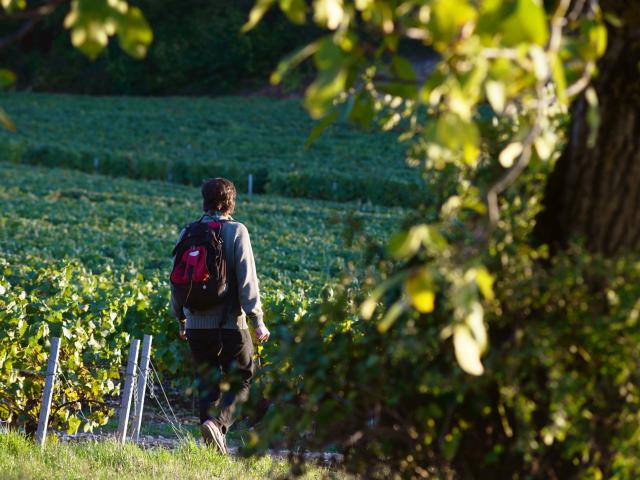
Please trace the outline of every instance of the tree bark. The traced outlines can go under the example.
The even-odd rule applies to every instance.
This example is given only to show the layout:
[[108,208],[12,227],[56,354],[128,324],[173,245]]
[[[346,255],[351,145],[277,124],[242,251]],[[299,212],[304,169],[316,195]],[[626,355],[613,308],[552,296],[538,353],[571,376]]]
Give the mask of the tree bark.
[[[640,248],[640,20],[639,8],[631,2],[621,2],[613,9],[626,24],[621,28],[610,27],[607,51],[599,63],[599,74],[593,82],[599,98],[600,123],[595,144],[589,145],[590,130],[587,118],[589,107],[583,95],[575,101],[571,110],[572,116],[567,145],[550,176],[545,194],[544,209],[538,218],[534,235],[538,242],[547,243],[555,250],[564,248],[572,239],[582,239],[589,250],[611,256]],[[605,10],[608,2],[603,2]]]

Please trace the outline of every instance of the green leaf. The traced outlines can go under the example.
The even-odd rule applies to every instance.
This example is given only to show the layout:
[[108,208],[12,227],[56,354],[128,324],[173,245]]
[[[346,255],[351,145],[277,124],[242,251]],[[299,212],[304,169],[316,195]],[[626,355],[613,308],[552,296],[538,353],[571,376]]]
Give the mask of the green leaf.
[[134,58],[143,58],[146,54],[149,46],[153,39],[153,33],[141,10],[136,7],[129,7],[126,14],[122,19],[118,31],[119,40],[122,49]]
[[388,83],[379,85],[380,90],[391,95],[406,98],[414,98],[417,94],[418,88],[417,81],[417,77],[410,62],[405,58],[398,56],[394,56],[392,60],[391,69],[394,78]]
[[534,43],[540,46],[544,46],[548,40],[549,34],[545,11],[542,3],[535,0],[517,0],[514,11],[503,21],[498,30],[502,35],[503,43],[507,46],[513,46],[523,43]]
[[411,82],[416,82],[417,79],[416,74],[410,61],[405,58],[398,55],[395,55],[392,59],[392,71],[396,77],[404,81]]
[[404,259],[409,258],[415,255],[422,244],[424,239],[429,235],[428,227],[425,225],[417,225],[406,231],[400,231],[394,234],[389,241],[388,248],[390,254],[397,259]]
[[318,122],[314,126],[305,143],[305,148],[309,148],[322,134],[329,126],[335,122],[339,115],[338,109],[334,109],[333,111],[328,114]]
[[121,0],[101,1],[73,0],[71,8],[64,21],[64,26],[71,30],[71,40],[72,44],[90,58],[94,59],[102,52],[109,42],[109,37],[116,34],[121,35],[120,44],[124,51],[136,58],[140,58],[145,55],[148,47],[152,40],[152,32],[140,9],[128,5],[126,1]]
[[403,281],[408,275],[408,271],[401,271],[390,278],[377,285],[375,289],[371,292],[367,298],[360,306],[360,314],[364,320],[368,320],[371,318],[383,294],[387,291]]
[[403,300],[399,300],[392,305],[388,310],[385,315],[379,323],[377,328],[380,333],[384,333],[389,330],[389,329],[406,309],[407,305]]
[[6,69],[0,69],[0,89],[6,89],[14,85],[16,81],[16,77],[15,73],[10,70]]
[[594,61],[601,57],[605,52],[607,44],[607,28],[601,23],[590,21],[586,21],[581,24],[582,35],[586,42],[579,43],[579,52],[581,57],[589,61]]
[[9,13],[11,13],[17,10],[22,10],[26,8],[26,0],[1,0],[2,7]]
[[366,129],[370,127],[375,117],[375,109],[374,102],[369,93],[365,91],[363,91],[356,96],[348,117],[349,120]]
[[271,7],[275,2],[277,0],[257,0],[250,12],[248,21],[241,27],[241,32],[245,33],[251,30],[258,24],[265,14]]
[[327,36],[319,41],[317,50],[314,54],[314,62],[318,70],[333,70],[338,68],[341,66],[344,59],[344,55],[341,49],[333,40],[332,36]]
[[593,87],[589,87],[584,94],[588,104],[588,108],[586,117],[589,128],[589,133],[587,141],[588,148],[593,148],[596,143],[601,123],[601,118],[597,93]]
[[462,28],[469,23],[475,22],[478,15],[477,11],[470,3],[465,0],[435,0],[432,4],[429,24],[429,28],[432,34],[435,48],[441,51],[445,50],[456,38],[460,37]]
[[307,6],[305,0],[279,0],[279,4],[280,8],[293,23],[298,24],[305,24],[306,10]]
[[564,67],[561,60],[558,55],[554,54],[550,56],[551,71],[551,75],[554,82],[557,97],[559,102],[563,105],[568,105],[566,76],[565,75]]
[[305,96],[304,104],[312,117],[317,119],[327,114],[328,110],[333,106],[333,102],[339,94],[343,92],[346,86],[347,78],[347,70],[343,68],[335,70],[326,70],[321,72],[316,79],[307,89]]
[[492,300],[494,297],[493,287],[494,279],[492,275],[483,267],[481,267],[476,269],[475,280],[482,295],[488,300]]
[[458,115],[451,113],[445,113],[438,118],[435,130],[435,141],[439,143],[447,148],[455,154],[459,154],[462,150],[462,159],[468,165],[473,167],[477,162],[480,151],[479,147],[480,135],[477,125],[472,122],[468,122],[464,120]]
[[422,268],[411,274],[407,279],[405,283],[405,291],[415,309],[421,313],[429,313],[434,310],[435,302],[435,295],[433,281],[431,274],[428,269]]
[[68,418],[67,425],[67,433],[71,435],[75,434],[78,430],[81,424],[81,420],[76,416],[71,416]]

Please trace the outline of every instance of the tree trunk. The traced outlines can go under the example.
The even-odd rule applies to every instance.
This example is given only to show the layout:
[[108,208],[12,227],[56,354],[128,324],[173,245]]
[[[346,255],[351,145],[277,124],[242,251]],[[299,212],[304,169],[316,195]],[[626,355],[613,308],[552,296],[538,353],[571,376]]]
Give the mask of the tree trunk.
[[623,28],[609,28],[608,49],[599,64],[599,74],[593,83],[599,98],[601,121],[594,146],[589,146],[590,127],[587,121],[588,105],[584,97],[577,99],[572,106],[572,118],[567,145],[548,181],[543,210],[539,217],[534,234],[537,241],[549,244],[553,249],[564,248],[571,239],[582,238],[589,250],[610,256],[640,248],[640,22],[636,16],[639,8],[631,2],[619,2],[616,12],[626,24]]

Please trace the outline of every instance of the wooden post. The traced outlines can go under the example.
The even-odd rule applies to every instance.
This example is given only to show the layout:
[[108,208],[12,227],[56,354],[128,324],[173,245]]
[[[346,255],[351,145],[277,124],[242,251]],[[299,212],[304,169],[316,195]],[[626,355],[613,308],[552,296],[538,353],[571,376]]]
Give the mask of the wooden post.
[[133,390],[133,384],[135,377],[140,340],[134,339],[131,344],[129,353],[124,388],[120,407],[118,429],[116,435],[116,440],[120,443],[124,443],[126,439],[126,434],[130,411],[131,401]]
[[248,195],[251,196],[253,191],[253,176],[254,175],[250,174],[248,176]]
[[36,435],[36,443],[43,446],[45,441],[52,399],[53,389],[55,383],[55,379],[59,355],[60,341],[60,337],[53,337],[51,340],[50,353],[48,361],[45,383],[41,408],[39,414],[39,420]]
[[152,339],[152,335],[145,335],[143,339],[143,343],[140,361],[140,371],[137,381],[137,395],[134,412],[133,421],[132,439],[136,442],[138,442],[140,433],[145,396],[148,371],[151,349]]

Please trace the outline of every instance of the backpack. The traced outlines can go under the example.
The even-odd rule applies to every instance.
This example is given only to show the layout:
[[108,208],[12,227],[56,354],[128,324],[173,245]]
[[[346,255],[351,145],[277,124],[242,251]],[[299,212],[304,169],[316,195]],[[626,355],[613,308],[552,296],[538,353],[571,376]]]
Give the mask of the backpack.
[[192,223],[185,228],[184,234],[173,250],[174,262],[170,277],[171,290],[177,304],[193,310],[202,310],[224,302],[228,294],[227,269],[223,246],[222,235],[223,221],[200,222],[204,216],[197,221]]

